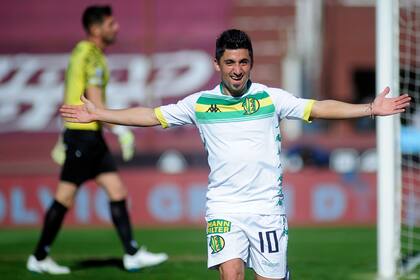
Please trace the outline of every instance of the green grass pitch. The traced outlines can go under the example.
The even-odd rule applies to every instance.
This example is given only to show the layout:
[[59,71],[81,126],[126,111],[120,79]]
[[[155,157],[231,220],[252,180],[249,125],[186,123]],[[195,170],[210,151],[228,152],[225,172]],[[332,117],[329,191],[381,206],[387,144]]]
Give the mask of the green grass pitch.
[[[218,272],[207,270],[206,265],[206,245],[204,228],[180,228],[140,229],[135,231],[136,239],[142,244],[146,244],[151,251],[163,251],[169,253],[170,259],[162,265],[130,273],[123,270],[121,261],[122,249],[113,228],[84,228],[80,229],[64,228],[60,233],[52,249],[52,256],[61,264],[70,266],[73,274],[62,276],[41,275],[28,272],[25,267],[26,260],[36,243],[39,233],[39,229],[0,229],[0,278],[4,280],[11,279],[92,279],[100,280],[111,279],[163,279],[167,280],[186,279],[218,279]],[[294,280],[309,279],[351,279],[356,280],[375,279],[376,261],[376,231],[374,227],[306,228],[291,227],[289,233],[289,262]],[[247,270],[246,279],[253,279],[252,271]],[[418,279],[418,270],[412,276],[403,279]]]

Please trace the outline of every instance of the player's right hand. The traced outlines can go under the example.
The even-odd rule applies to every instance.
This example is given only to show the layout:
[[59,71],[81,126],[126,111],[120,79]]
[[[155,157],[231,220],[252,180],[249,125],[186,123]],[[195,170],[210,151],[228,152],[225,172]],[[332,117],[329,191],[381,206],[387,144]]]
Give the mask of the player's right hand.
[[62,136],[60,135],[55,145],[51,151],[51,157],[55,163],[56,163],[59,165],[63,165],[66,155],[65,150],[65,146],[63,142]]

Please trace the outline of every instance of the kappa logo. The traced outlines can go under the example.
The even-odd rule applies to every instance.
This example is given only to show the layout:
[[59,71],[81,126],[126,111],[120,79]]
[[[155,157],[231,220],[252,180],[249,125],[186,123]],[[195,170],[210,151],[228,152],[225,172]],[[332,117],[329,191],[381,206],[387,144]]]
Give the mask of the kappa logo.
[[221,111],[217,106],[217,104],[211,104],[207,111],[205,112],[221,112]]
[[214,235],[210,237],[210,240],[209,245],[212,250],[212,254],[218,253],[219,252],[224,248],[225,244],[225,240],[219,235]]
[[246,97],[244,101],[242,102],[242,106],[245,112],[244,113],[245,115],[249,115],[253,114],[259,110],[260,106],[260,104],[258,100],[252,97]]

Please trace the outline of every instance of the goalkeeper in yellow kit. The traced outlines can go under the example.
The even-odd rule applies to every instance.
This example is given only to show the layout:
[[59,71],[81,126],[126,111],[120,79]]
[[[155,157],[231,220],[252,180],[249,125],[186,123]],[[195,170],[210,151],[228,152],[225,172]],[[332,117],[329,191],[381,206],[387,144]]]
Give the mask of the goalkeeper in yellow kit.
[[[27,267],[30,271],[42,273],[61,274],[66,274],[70,272],[69,268],[56,264],[49,255],[49,250],[61,226],[66,213],[73,203],[78,187],[88,180],[93,179],[104,188],[110,199],[110,210],[113,223],[116,228],[123,245],[125,253],[123,260],[124,268],[128,270],[137,270],[143,267],[154,265],[164,262],[168,256],[164,253],[153,254],[149,252],[144,248],[139,249],[136,242],[132,236],[132,230],[126,205],[126,189],[117,171],[116,165],[102,134],[102,130],[104,125],[118,136],[124,160],[130,160],[134,153],[134,134],[126,127],[94,122],[85,124],[69,123],[65,122],[65,132],[61,137],[63,143],[58,143],[52,153],[54,159],[62,165],[60,179],[53,202],[46,214],[43,227],[39,241],[32,255],[28,258]],[[87,38],[79,42],[72,52],[66,73],[65,88],[65,104],[74,105],[81,104],[80,98],[82,94],[100,108],[105,108],[106,88],[109,78],[109,72],[103,50],[115,41],[118,30],[118,24],[112,15],[111,6],[90,6],[85,11],[82,18],[83,26],[87,34]]]

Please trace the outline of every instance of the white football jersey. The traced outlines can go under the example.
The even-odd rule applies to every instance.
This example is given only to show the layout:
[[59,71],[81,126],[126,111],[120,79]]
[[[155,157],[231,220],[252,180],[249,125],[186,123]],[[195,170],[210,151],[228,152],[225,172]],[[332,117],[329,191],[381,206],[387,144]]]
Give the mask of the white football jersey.
[[206,215],[228,213],[285,214],[283,199],[282,182],[283,178],[280,160],[281,140],[279,121],[284,118],[291,119],[300,119],[308,121],[314,100],[298,98],[283,90],[275,88],[270,88],[261,84],[251,83],[246,93],[240,97],[227,96],[222,93],[220,84],[212,90],[199,92],[186,97],[175,104],[165,105],[155,109],[156,115],[164,128],[189,124],[193,124],[198,127],[201,138],[208,153],[208,161],[210,169],[206,208]]

